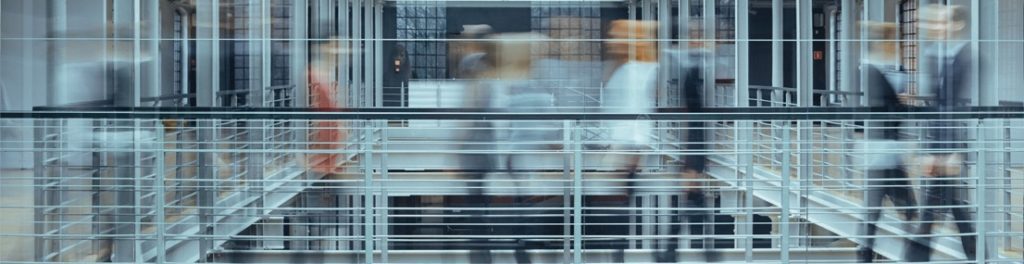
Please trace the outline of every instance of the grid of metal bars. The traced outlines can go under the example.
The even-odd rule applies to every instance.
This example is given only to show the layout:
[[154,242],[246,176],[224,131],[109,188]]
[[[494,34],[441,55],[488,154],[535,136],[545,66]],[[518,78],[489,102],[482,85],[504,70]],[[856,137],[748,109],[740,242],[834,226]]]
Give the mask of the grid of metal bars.
[[447,26],[447,14],[446,5],[442,2],[401,3],[396,6],[397,18],[397,38],[401,40],[405,48],[407,58],[411,66],[411,79],[442,79],[448,77],[448,46],[446,42],[437,40],[446,38]]
[[[215,141],[168,135],[157,120],[102,120],[113,125],[94,130],[90,149],[79,147],[72,135],[79,125],[67,120],[37,120],[37,154],[43,162],[37,168],[36,233],[28,234],[40,238],[40,260],[97,261],[109,258],[131,261],[121,249],[128,248],[146,258],[155,257],[153,249],[204,240],[204,236],[187,231],[194,222],[214,224],[231,216],[242,217],[215,226],[207,235],[223,247],[209,249],[215,261],[241,261],[246,254],[269,246],[283,254],[303,254],[291,250],[345,250],[357,256],[371,251],[378,257],[393,249],[395,258],[402,259],[412,250],[465,248],[461,241],[480,239],[477,243],[502,245],[507,240],[500,229],[483,238],[473,236],[474,210],[480,210],[466,194],[472,192],[467,178],[446,176],[429,172],[402,172],[398,170],[424,156],[415,151],[424,144],[462,144],[457,141],[390,137],[408,133],[411,128],[390,128],[377,121],[350,121],[362,139],[353,142],[357,159],[347,166],[350,170],[325,178],[306,178],[295,186],[282,188],[283,173],[247,163],[245,158],[282,151],[249,141],[220,127],[199,127],[200,134],[213,133]],[[494,204],[484,207],[494,219],[488,221],[490,226],[521,229],[528,223],[540,229],[517,236],[530,238],[532,250],[572,248],[568,251],[607,248],[620,238],[636,250],[654,250],[670,232],[666,225],[677,224],[696,227],[685,237],[689,248],[702,248],[701,234],[718,233],[717,248],[735,248],[742,239],[777,239],[778,233],[720,233],[735,228],[746,211],[772,219],[772,225],[779,226],[779,210],[796,210],[795,218],[789,225],[799,230],[788,250],[812,250],[834,246],[834,242],[858,235],[847,227],[859,223],[860,193],[868,183],[858,174],[845,175],[841,170],[860,171],[858,161],[834,161],[844,155],[860,156],[871,153],[830,135],[854,134],[856,126],[839,127],[825,122],[804,129],[787,122],[767,122],[771,127],[716,128],[708,134],[766,133],[753,139],[753,149],[738,149],[733,138],[715,139],[710,158],[714,163],[702,185],[718,205],[704,209],[682,207],[677,193],[685,190],[674,175],[673,164],[645,168],[633,188],[638,194],[633,205],[621,205],[622,182],[614,171],[602,171],[601,157],[616,153],[612,150],[583,149],[580,135],[585,128],[579,122],[565,121],[564,148],[535,152],[568,163],[568,171],[533,171],[532,180],[504,177],[500,171],[484,185]],[[1022,217],[1012,201],[1001,198],[985,204],[972,203],[969,208],[1000,218],[981,235],[999,239],[991,246],[1011,251],[1020,232],[1012,220]],[[1013,195],[1024,178],[1014,163],[987,163],[971,170],[967,179],[977,184],[1001,182],[985,188]],[[713,210],[719,217],[705,230],[670,216],[677,210]],[[778,207],[748,207],[741,204],[743,181],[755,184],[753,196]],[[992,120],[976,128],[983,132],[1015,129],[1012,120]],[[213,164],[203,165],[162,154],[175,152],[201,156],[208,152]],[[230,120],[234,124],[250,124],[237,130],[266,129],[258,125],[272,120]],[[1011,146],[1021,139],[997,138],[1006,154],[1024,152]],[[281,142],[292,152],[309,153],[300,141]],[[791,193],[799,202],[791,205],[777,204],[780,194]],[[695,154],[678,151],[645,152],[648,157]],[[747,166],[734,158],[770,153]],[[993,178],[977,173],[986,168],[1006,172]],[[563,210],[580,210],[582,219],[564,218]],[[245,157],[227,158],[226,152],[253,152]],[[554,231],[581,225],[583,233]],[[449,230],[438,233],[419,233],[432,226]],[[457,155],[460,151],[432,151],[430,155]],[[810,142],[799,142],[799,133],[811,133]],[[799,160],[801,151],[814,157],[805,163]],[[585,254],[583,261],[599,261],[602,257]],[[302,165],[290,164],[284,168],[299,172]],[[529,200],[511,201],[515,192]],[[209,125],[212,120],[181,120]],[[851,124],[854,120],[831,120],[836,124]],[[205,180],[203,171],[210,170],[213,181]],[[618,233],[616,226],[629,226],[628,232]],[[757,172],[748,174],[737,171],[746,167]],[[956,250],[939,250],[955,258]],[[522,214],[534,215],[525,223]],[[613,217],[626,212],[629,218]],[[204,212],[204,202],[213,210]],[[124,179],[124,174],[141,176]],[[275,195],[291,198],[274,200]],[[281,233],[279,226],[292,231]],[[580,249],[571,245],[582,241]],[[780,247],[772,242],[769,250]]]

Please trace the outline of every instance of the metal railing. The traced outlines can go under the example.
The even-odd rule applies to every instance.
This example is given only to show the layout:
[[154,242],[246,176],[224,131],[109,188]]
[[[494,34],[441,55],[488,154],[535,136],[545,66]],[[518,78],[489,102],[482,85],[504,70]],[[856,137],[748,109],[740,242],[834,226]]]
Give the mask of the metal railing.
[[[700,260],[703,246],[719,249],[724,260],[761,262],[796,261],[818,262],[853,261],[854,247],[865,238],[858,229],[865,215],[864,191],[876,184],[865,179],[863,156],[898,153],[911,159],[906,165],[917,194],[925,184],[911,158],[936,151],[920,146],[930,139],[907,141],[904,149],[864,149],[861,135],[865,121],[903,120],[907,130],[931,128],[926,120],[950,117],[965,123],[967,148],[940,150],[965,154],[965,167],[955,186],[969,190],[966,205],[897,208],[919,210],[958,206],[969,211],[978,239],[976,263],[1019,262],[1024,219],[1021,193],[1024,189],[1024,136],[1018,134],[1024,114],[1020,107],[974,107],[943,114],[925,107],[894,114],[862,108],[714,108],[698,114],[672,108],[642,115],[598,113],[524,113],[447,109],[358,109],[331,111],[304,109],[248,108],[246,112],[220,108],[138,108],[127,112],[117,108],[47,109],[24,113],[4,112],[3,118],[31,118],[36,135],[33,148],[4,150],[36,153],[34,173],[4,177],[3,190],[26,189],[35,194],[30,203],[0,205],[3,214],[29,208],[33,213],[23,217],[34,228],[1,232],[0,239],[27,238],[35,243],[20,246],[34,253],[26,258],[3,258],[4,262],[99,262],[107,260],[141,262],[285,262],[308,261],[347,262],[411,262],[434,261],[469,262],[484,255],[511,262],[515,250],[524,248],[530,258],[547,262],[645,262],[678,238],[680,260]],[[664,125],[651,131],[652,144],[639,150],[618,148],[618,141],[605,137],[584,139],[588,122],[609,120],[679,124],[700,121],[723,125],[707,126],[708,150],[688,148],[694,142],[658,141],[658,134],[683,134],[692,128]],[[932,236],[935,260],[964,261],[955,229],[940,217],[935,234],[917,234],[902,225],[932,224],[919,219],[903,220],[887,209],[876,235],[877,253],[892,260],[902,260],[903,238]],[[303,124],[326,120],[344,120],[349,138],[336,149],[311,149],[306,137],[277,137],[283,133],[306,135],[319,128]],[[341,154],[346,157],[334,173],[311,173],[305,158],[320,153]],[[681,177],[688,156],[705,155],[710,162],[704,177]],[[387,120],[448,120],[449,127],[388,127]],[[551,132],[555,137],[525,140],[505,137],[503,131]],[[624,164],[632,155],[644,158],[635,177],[629,177]],[[706,194],[707,206],[690,205],[684,199],[697,189]],[[487,140],[473,140],[456,135],[490,130],[495,136]],[[483,128],[466,125],[483,120],[502,120],[509,125]],[[481,155],[494,162],[489,168],[465,164]],[[537,120],[560,123],[557,127],[530,127]],[[704,212],[713,217],[691,218]],[[168,119],[179,125],[167,128]]]

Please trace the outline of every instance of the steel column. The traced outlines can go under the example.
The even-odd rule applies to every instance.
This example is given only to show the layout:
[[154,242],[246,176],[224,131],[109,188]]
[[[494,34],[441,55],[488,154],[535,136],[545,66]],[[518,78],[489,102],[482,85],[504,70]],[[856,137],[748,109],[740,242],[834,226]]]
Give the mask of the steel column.
[[580,121],[577,120],[572,123],[573,149],[573,211],[573,262],[577,264],[583,263],[583,245],[582,235],[583,231],[582,224],[583,220],[582,216],[583,200],[583,156]]
[[[740,107],[749,106],[749,81],[749,1],[736,1],[735,6],[735,27],[736,31],[735,60],[736,69],[735,106]],[[752,208],[753,192],[750,177],[753,166],[753,154],[748,151],[740,154],[740,150],[750,150],[754,147],[751,143],[753,130],[751,121],[736,122],[735,136],[737,140],[734,146],[737,152],[736,157],[737,165],[746,167],[746,172],[741,174],[738,167],[736,177],[738,181],[744,181],[742,184],[745,189],[743,203],[745,207]],[[753,230],[753,210],[746,210],[745,216],[739,217],[745,219],[744,225],[737,225],[737,234],[749,236],[745,239],[737,240],[737,246],[745,248],[744,257],[745,261],[752,261],[753,255],[752,249],[753,245]]]
[[717,58],[717,49],[719,44],[719,39],[717,39],[716,14],[717,0],[703,0],[703,34],[705,42],[706,51],[704,61],[704,89],[705,93],[704,102],[714,102],[714,97],[717,93],[717,80],[716,76]]
[[[856,19],[855,13],[857,9],[855,0],[841,0],[840,15],[840,26],[841,36],[839,36],[839,49],[841,53],[841,65],[837,65],[839,69],[841,83],[840,84],[840,90],[844,92],[858,92],[862,89],[857,85],[859,78],[854,78],[855,74],[859,60],[855,55],[854,50],[856,45],[854,41],[855,36],[854,31],[855,28],[854,23]],[[860,105],[859,96],[854,96],[843,101],[843,105],[848,107]]]

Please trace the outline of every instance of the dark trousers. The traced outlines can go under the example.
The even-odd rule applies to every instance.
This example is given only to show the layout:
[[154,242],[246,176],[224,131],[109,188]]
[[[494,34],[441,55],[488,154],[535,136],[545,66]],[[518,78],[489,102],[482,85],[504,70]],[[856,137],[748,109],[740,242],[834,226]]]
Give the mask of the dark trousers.
[[[947,209],[951,210],[958,229],[961,234],[974,233],[969,210],[965,207],[969,204],[962,197],[965,190],[960,187],[952,186],[959,182],[952,180],[932,180],[926,188],[924,206],[957,206],[952,208],[928,208],[922,213],[921,224],[916,235],[932,235],[932,222],[939,217]],[[906,252],[906,260],[912,262],[929,262],[931,253],[930,237],[916,237],[908,246]],[[976,240],[976,235],[960,235],[965,253],[970,260],[975,260]]]
[[[865,221],[865,226],[863,235],[866,237],[863,246],[870,253],[874,245],[875,238],[874,237],[877,231],[877,227],[876,223],[881,215],[881,209],[882,201],[885,197],[889,197],[893,204],[904,214],[905,218],[909,220],[914,218],[916,214],[916,209],[910,208],[916,205],[916,201],[905,171],[901,169],[883,169],[879,170],[867,170],[869,180],[867,189],[866,200],[869,208]],[[861,255],[861,262],[870,262],[874,254]]]
[[[470,207],[483,208],[489,208],[491,204],[490,196],[486,195],[484,191],[485,185],[483,181],[489,172],[495,168],[492,155],[470,152],[491,150],[494,136],[489,123],[485,122],[479,122],[471,125],[479,131],[472,131],[465,137],[469,144],[464,145],[459,148],[467,152],[459,155],[460,167],[466,170],[467,187],[469,195],[468,199]],[[486,210],[472,210],[469,223],[473,225],[471,233],[478,238],[470,240],[471,248],[470,259],[471,263],[492,263],[491,249],[493,247],[485,237],[493,233],[490,225],[491,221]]]
[[[684,207],[696,209],[694,210],[679,210],[673,218],[670,230],[671,239],[667,244],[665,249],[655,258],[657,262],[662,262],[673,263],[678,262],[678,255],[676,251],[681,243],[680,239],[682,231],[681,222],[684,218],[689,225],[698,224],[703,224],[707,227],[707,223],[711,222],[711,215],[704,192],[699,190],[690,190],[684,193]],[[717,260],[717,255],[712,251],[714,242],[711,236],[709,228],[704,228],[703,236],[704,236],[702,245],[705,250],[705,260],[708,262],[713,262]]]

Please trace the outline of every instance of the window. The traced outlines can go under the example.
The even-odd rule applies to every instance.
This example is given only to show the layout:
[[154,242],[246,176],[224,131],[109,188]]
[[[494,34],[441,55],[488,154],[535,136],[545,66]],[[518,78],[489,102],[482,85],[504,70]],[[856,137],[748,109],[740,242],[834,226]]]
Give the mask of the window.
[[287,40],[292,37],[292,9],[294,4],[292,0],[271,0],[271,38],[273,39],[271,43],[271,85],[275,86],[292,84],[290,67],[291,63],[291,52],[292,42]]
[[[188,14],[183,10],[177,10],[173,17],[173,39],[172,43],[173,55],[173,66],[174,64],[172,84],[173,82],[173,94],[183,95],[189,92],[188,70],[189,64],[189,53]],[[187,105],[189,103],[187,98],[180,103]]]
[[397,15],[397,26],[396,31],[398,39],[404,40],[400,43],[405,47],[407,56],[412,72],[411,79],[438,79],[447,78],[447,42],[437,40],[446,39],[446,8],[443,2],[412,4],[400,4],[396,7]]
[[903,0],[900,4],[899,20],[901,55],[901,63],[910,78],[907,78],[907,91],[911,94],[917,94],[916,75],[918,68],[918,58],[919,50],[917,41],[918,37],[918,30],[917,26],[918,16],[918,0]]

